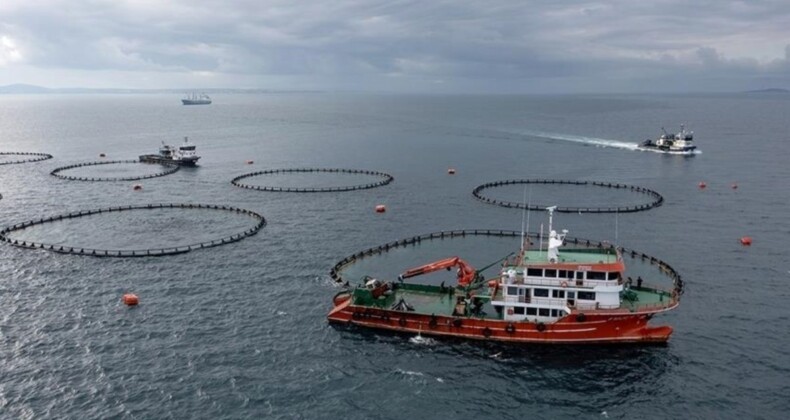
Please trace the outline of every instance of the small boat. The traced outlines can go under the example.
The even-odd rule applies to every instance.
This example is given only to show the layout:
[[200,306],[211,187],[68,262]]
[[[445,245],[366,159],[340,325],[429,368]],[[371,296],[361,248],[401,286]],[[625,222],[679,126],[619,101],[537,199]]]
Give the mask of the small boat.
[[184,137],[184,143],[178,147],[174,146],[168,145],[163,142],[159,150],[159,154],[150,154],[138,156],[141,162],[154,163],[176,164],[186,166],[195,166],[200,157],[195,153],[196,146],[189,142],[188,137]]
[[[583,247],[562,250],[567,229],[559,233],[551,229],[553,207],[549,207],[549,233],[547,249],[531,249],[525,244],[517,255],[505,257],[498,275],[489,280],[459,257],[451,257],[407,270],[392,282],[364,276],[361,284],[336,294],[328,318],[330,323],[416,334],[516,343],[582,344],[627,343],[665,343],[674,330],[669,326],[651,326],[647,323],[657,314],[676,308],[679,304],[679,289],[665,290],[648,284],[640,277],[635,281],[624,279],[625,267],[620,251],[614,247],[605,248]],[[444,269],[457,268],[457,286],[415,284],[403,281],[409,278]]]
[[681,131],[674,134],[670,134],[662,127],[662,134],[657,140],[647,139],[637,147],[641,149],[674,154],[693,154],[696,150],[696,145],[692,144],[693,140],[693,131],[687,131],[684,125],[681,125]]
[[213,103],[210,97],[204,93],[199,94],[193,93],[182,99],[182,105],[207,105]]

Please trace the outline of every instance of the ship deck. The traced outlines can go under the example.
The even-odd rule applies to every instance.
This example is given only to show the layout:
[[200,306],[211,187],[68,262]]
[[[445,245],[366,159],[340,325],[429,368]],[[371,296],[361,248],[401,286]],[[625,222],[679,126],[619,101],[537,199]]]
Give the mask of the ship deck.
[[[559,254],[559,263],[594,264],[609,263],[613,263],[617,261],[617,255],[611,251],[592,249],[574,249],[566,250],[562,249]],[[529,250],[525,252],[523,262],[525,264],[543,264],[548,263],[548,256],[546,250]]]

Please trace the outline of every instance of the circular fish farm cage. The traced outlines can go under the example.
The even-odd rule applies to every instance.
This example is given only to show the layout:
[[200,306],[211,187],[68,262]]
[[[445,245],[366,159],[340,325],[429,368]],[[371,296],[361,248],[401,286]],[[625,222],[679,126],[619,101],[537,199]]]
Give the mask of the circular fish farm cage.
[[555,180],[551,179],[536,179],[522,180],[504,180],[491,182],[477,186],[472,192],[475,198],[486,203],[508,208],[523,209],[533,211],[544,211],[550,204],[536,204],[524,202],[518,202],[496,199],[483,195],[485,190],[504,186],[521,185],[582,186],[626,191],[646,196],[650,201],[629,205],[597,206],[556,206],[555,211],[563,213],[630,213],[644,211],[661,206],[664,200],[663,196],[656,191],[643,187],[623,184],[592,181]]
[[[111,182],[114,181],[130,181],[147,179],[165,176],[174,173],[180,169],[180,166],[176,164],[156,163],[147,163],[134,160],[117,160],[113,161],[102,161],[79,163],[54,169],[50,174],[56,177],[63,179],[77,181]],[[154,165],[163,167],[164,169],[158,172],[134,176],[105,177],[99,176],[76,176],[65,174],[64,172],[80,168],[101,166],[106,165],[125,165],[123,164],[146,165]]]
[[[18,164],[36,162],[54,158],[51,154],[44,153],[28,152],[0,152],[0,165]],[[6,160],[10,157],[15,157],[17,156],[21,156],[21,159],[11,160]]]
[[[29,249],[40,249],[59,253],[103,257],[136,257],[161,256],[181,254],[195,250],[215,247],[240,241],[259,232],[267,223],[263,216],[253,211],[227,206],[200,204],[150,204],[135,206],[131,205],[73,212],[56,216],[38,219],[16,224],[5,228],[0,233],[0,240],[14,246]],[[252,226],[242,231],[232,233],[216,239],[195,242],[182,245],[163,247],[155,247],[136,249],[113,249],[96,247],[74,246],[45,242],[41,240],[34,240],[15,238],[14,235],[32,227],[98,215],[137,211],[150,211],[162,209],[214,211],[219,211],[246,216],[254,222]]]
[[[261,191],[280,192],[315,193],[320,192],[339,192],[361,190],[374,188],[386,185],[392,182],[394,179],[391,175],[383,172],[358,169],[326,168],[296,168],[292,169],[280,169],[259,171],[238,176],[230,182],[239,188],[252,189]],[[239,181],[254,177],[278,174],[323,174],[331,174],[360,175],[370,176],[378,179],[378,181],[362,184],[334,186],[301,187],[281,186],[269,186],[246,184]]]

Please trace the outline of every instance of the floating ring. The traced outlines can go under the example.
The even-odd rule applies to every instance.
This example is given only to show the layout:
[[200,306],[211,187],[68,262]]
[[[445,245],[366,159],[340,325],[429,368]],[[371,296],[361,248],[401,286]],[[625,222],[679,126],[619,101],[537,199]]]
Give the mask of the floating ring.
[[506,331],[507,332],[511,334],[515,333],[516,329],[514,324],[512,323],[508,323],[505,329]]
[[[209,248],[236,242],[255,234],[266,225],[266,219],[261,215],[252,211],[228,206],[197,204],[149,204],[147,205],[112,207],[93,210],[81,211],[19,223],[3,229],[0,233],[0,240],[21,248],[36,249],[42,249],[65,254],[86,255],[101,257],[139,257],[172,255],[185,253],[197,249]],[[99,249],[63,246],[43,243],[14,240],[9,237],[10,233],[22,230],[32,226],[68,219],[77,218],[96,214],[137,210],[163,209],[164,208],[201,209],[221,210],[244,214],[258,221],[255,226],[243,232],[210,241],[175,247],[132,250],[121,250]]]
[[541,332],[545,331],[546,327],[545,323],[539,322],[536,324],[536,330],[540,332]]
[[[259,171],[238,176],[232,179],[231,183],[235,186],[242,188],[262,191],[279,192],[298,192],[303,193],[326,192],[338,192],[369,189],[387,185],[395,179],[392,176],[383,172],[366,170],[354,169],[316,168],[298,168],[294,169],[282,169]],[[381,178],[380,181],[367,184],[335,187],[309,187],[305,188],[293,187],[280,187],[260,186],[245,184],[238,181],[247,178],[262,175],[282,173],[312,173],[310,172],[329,173],[335,173],[358,174],[375,176]]]
[[50,159],[54,156],[46,153],[24,152],[0,152],[0,156],[31,156],[31,158],[13,161],[8,161],[0,162],[0,165],[16,164],[36,162]]
[[482,191],[486,189],[506,185],[515,185],[538,184],[594,186],[617,189],[625,189],[650,196],[654,200],[648,203],[634,206],[608,207],[556,207],[555,211],[563,213],[627,213],[638,212],[648,210],[662,205],[664,200],[662,196],[657,192],[647,188],[616,183],[607,183],[595,181],[581,181],[538,179],[526,180],[522,179],[520,180],[504,180],[491,182],[477,186],[472,193],[478,200],[503,207],[523,209],[533,211],[544,211],[549,206],[540,204],[528,204],[492,199],[483,195]]
[[[345,283],[349,281],[343,277],[343,270],[366,257],[383,254],[401,248],[418,244],[424,241],[439,240],[450,238],[461,238],[469,236],[500,237],[507,237],[520,238],[524,234],[528,238],[539,239],[539,233],[525,233],[513,230],[471,229],[465,230],[440,231],[394,241],[386,244],[369,248],[350,255],[342,259],[333,266],[329,273],[331,278],[338,283]],[[659,259],[637,251],[619,247],[622,257],[630,256],[634,259],[640,259],[653,265],[663,267],[663,274],[672,279],[673,285],[672,298],[679,301],[684,292],[684,282],[678,272],[667,263]],[[564,238],[567,243],[582,244],[588,247],[596,247],[604,249],[615,249],[613,245],[597,241],[571,237]]]
[[485,327],[483,331],[483,335],[487,338],[489,338],[492,334],[492,332],[490,328],[489,327]]
[[176,164],[163,162],[155,164],[167,167],[166,171],[134,177],[84,177],[72,176],[61,174],[61,172],[82,167],[115,164],[126,164],[130,163],[150,165],[155,165],[152,163],[141,162],[137,160],[117,160],[115,161],[102,161],[81,163],[57,168],[50,172],[50,174],[59,178],[68,180],[105,182],[110,181],[129,181],[147,179],[169,175],[179,170],[180,166]]

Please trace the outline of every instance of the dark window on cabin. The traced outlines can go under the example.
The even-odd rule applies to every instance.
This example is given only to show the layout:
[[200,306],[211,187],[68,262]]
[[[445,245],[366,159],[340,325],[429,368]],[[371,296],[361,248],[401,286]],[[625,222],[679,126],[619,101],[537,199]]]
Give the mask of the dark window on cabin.
[[558,310],[554,309],[552,309],[551,312],[551,316],[553,317],[557,317],[558,315]]
[[550,312],[548,308],[539,308],[539,313],[537,313],[541,316],[549,316]]
[[596,297],[594,292],[579,291],[578,294],[578,299],[581,300],[595,300]]
[[616,280],[620,278],[620,273],[618,272],[609,272],[608,275],[608,280]]
[[526,310],[526,314],[529,315],[536,315],[537,313],[537,308],[533,307],[527,307]]
[[567,294],[567,298],[570,299],[574,299],[575,297],[575,292],[573,291],[568,291]]
[[584,280],[584,272],[578,271],[576,273],[576,279],[582,280],[583,278]]
[[524,315],[525,312],[524,307],[514,307],[514,313],[518,315]]
[[606,280],[606,272],[590,271],[588,272],[587,273],[587,279],[590,280]]
[[557,270],[555,269],[546,269],[545,272],[545,277],[555,278],[557,274]]
[[558,273],[558,277],[561,278],[568,278],[568,271],[566,270],[559,270]]
[[549,289],[541,289],[537,288],[535,289],[534,290],[534,296],[537,297],[549,297]]
[[509,286],[508,289],[507,294],[512,296],[516,296],[518,293],[518,288],[516,287]]
[[557,290],[555,289],[553,290],[552,291],[552,297],[557,298],[564,298],[565,296],[565,291],[561,290]]
[[542,277],[543,275],[543,271],[542,269],[532,268],[528,268],[527,271],[527,275],[530,276]]

